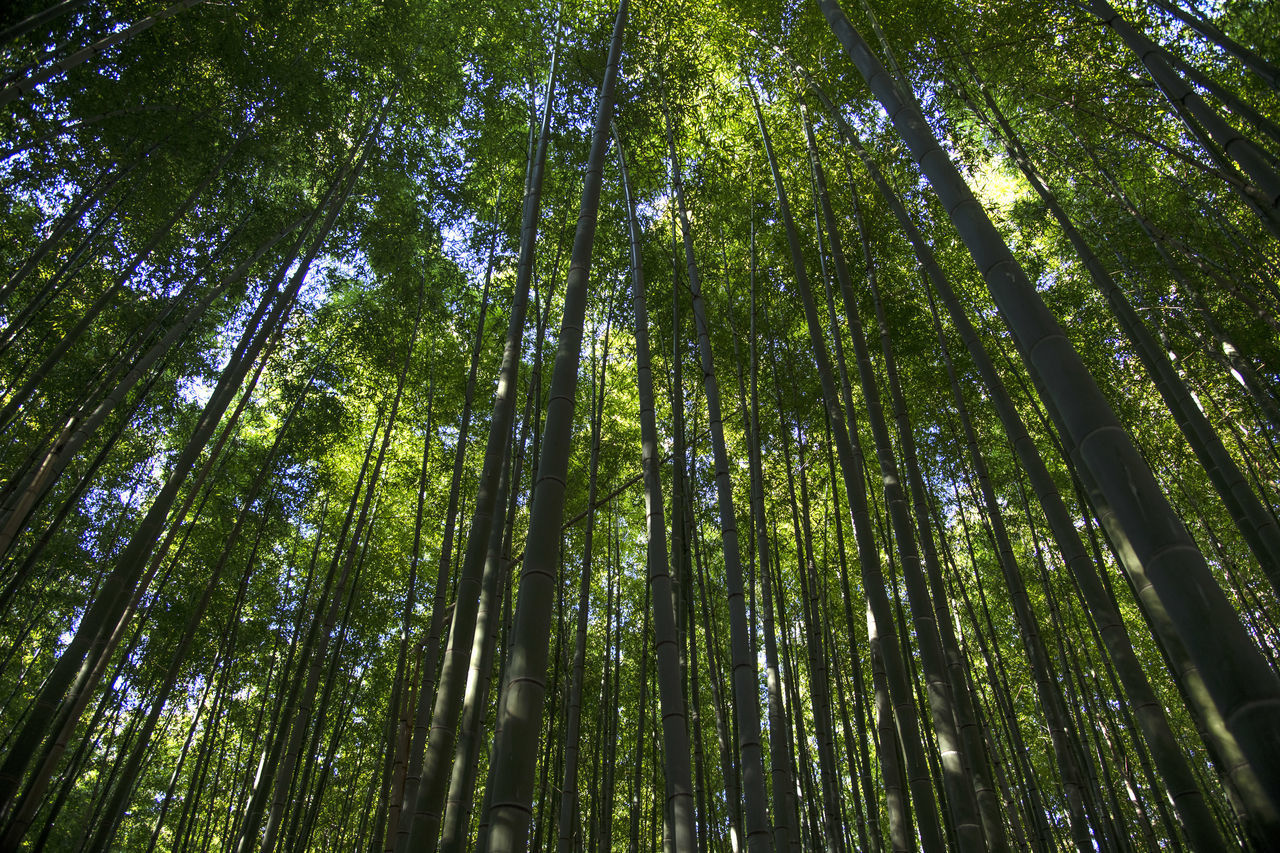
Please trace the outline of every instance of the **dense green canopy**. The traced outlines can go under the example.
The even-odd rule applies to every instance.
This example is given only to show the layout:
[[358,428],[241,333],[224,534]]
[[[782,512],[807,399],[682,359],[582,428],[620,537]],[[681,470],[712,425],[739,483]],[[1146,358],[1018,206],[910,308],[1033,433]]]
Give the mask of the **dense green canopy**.
[[419,850],[704,851],[1280,849],[1280,5],[1259,0],[1005,3],[738,0],[647,3],[265,2],[24,0],[0,16],[0,850]]

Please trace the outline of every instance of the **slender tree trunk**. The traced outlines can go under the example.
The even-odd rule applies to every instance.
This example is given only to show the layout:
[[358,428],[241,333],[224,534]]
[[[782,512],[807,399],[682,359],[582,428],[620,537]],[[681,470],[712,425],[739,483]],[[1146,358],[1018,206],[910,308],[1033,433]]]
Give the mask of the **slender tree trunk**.
[[774,849],[780,853],[790,848],[793,830],[789,820],[788,794],[793,788],[790,770],[789,746],[778,663],[777,637],[775,631],[770,580],[772,560],[768,526],[765,518],[759,418],[755,269],[754,217],[752,221],[751,288],[751,327],[750,376],[751,392],[748,426],[748,446],[751,481],[751,508],[755,529],[761,591],[765,604],[763,615],[764,655],[765,659],[773,809],[773,833]]
[[1174,0],[1155,0],[1156,5],[1195,31],[1208,41],[1239,59],[1245,67],[1269,84],[1274,89],[1280,92],[1280,69],[1253,51],[1231,39],[1218,27],[1203,17],[1182,7]]
[[1107,0],[1087,0],[1085,7],[1119,36],[1145,67],[1158,87],[1194,135],[1201,137],[1201,141],[1209,150],[1216,143],[1226,155],[1236,161],[1258,188],[1259,211],[1267,227],[1275,233],[1280,232],[1280,215],[1276,212],[1280,201],[1280,178],[1265,152],[1225,121],[1167,62],[1162,49],[1123,18]]
[[22,19],[0,32],[0,43],[6,43],[14,40],[37,28],[41,27],[74,10],[85,4],[89,0],[62,0]]
[[[453,759],[441,846],[443,853],[457,853],[465,848],[470,827],[470,812],[483,736],[483,714],[487,706],[488,689],[492,678],[496,644],[495,626],[499,619],[501,588],[504,583],[506,565],[502,559],[502,547],[506,524],[493,524],[490,533],[490,543],[483,574],[465,693],[457,749]],[[505,507],[514,461],[503,467],[495,506]]]
[[608,329],[606,325],[599,375],[592,371],[591,408],[591,443],[588,482],[588,515],[584,538],[576,620],[575,641],[564,736],[565,761],[560,803],[558,853],[572,853],[579,824],[578,782],[581,705],[589,618],[595,518],[594,506],[596,501],[604,385],[608,354]]
[[751,655],[736,517],[733,502],[718,383],[716,377],[691,228],[687,215],[683,183],[669,118],[667,135],[679,221],[682,233],[708,409],[723,546],[729,614],[735,714],[738,731],[737,753],[739,757],[746,804],[745,825],[747,848],[750,853],[771,853],[774,844],[769,823],[768,799],[763,770],[758,682],[755,660]]
[[473,402],[487,313],[498,231],[498,207],[495,203],[495,216],[475,337],[473,344],[460,424],[455,446],[448,504],[445,515],[443,535],[425,650],[419,667],[421,674],[407,764],[406,779],[396,809],[396,845],[402,847],[407,841],[407,834],[415,807],[432,706],[430,699],[436,686],[435,679],[438,668],[440,640],[446,612],[445,601],[451,575],[457,517],[466,450],[469,442]]
[[[382,848],[385,853],[394,853],[396,836],[403,807],[412,737],[414,730],[413,720],[417,718],[421,699],[417,684],[410,684],[408,695],[395,694],[403,714],[403,734],[396,739],[395,754],[391,772],[390,788],[387,792],[387,813],[385,837]],[[417,570],[420,561],[422,524],[424,516],[431,445],[434,429],[432,414],[434,398],[434,383],[429,383],[428,402],[412,549],[410,553],[410,573],[402,620],[401,644],[397,664],[397,684],[401,683],[405,675],[414,606],[416,600]],[[415,679],[419,682],[430,677],[425,671],[422,645],[418,646],[413,670]]]
[[802,592],[801,612],[808,663],[812,713],[817,743],[822,799],[822,835],[826,848],[834,853],[843,853],[842,810],[838,776],[835,762],[834,739],[831,715],[831,692],[828,665],[821,637],[825,630],[818,601],[820,594],[811,520],[808,481],[808,464],[805,457],[806,440],[797,423],[797,444],[801,508],[801,530],[803,534],[803,560],[798,566]]
[[[195,204],[222,174],[241,147],[251,136],[252,125],[242,132],[196,187],[190,191],[170,216],[154,230],[142,248],[135,252],[123,272],[113,278],[108,286],[86,310],[74,327],[65,334],[49,352],[38,366],[28,373],[25,383],[11,394],[0,413],[0,429],[8,429],[21,411],[31,403],[33,397],[62,359],[90,328],[97,318],[116,301],[116,296],[134,276],[163,240],[191,210]],[[325,194],[326,203],[330,196]],[[318,210],[325,206],[323,201]]]
[[1259,799],[1267,802],[1273,815],[1280,800],[1280,679],[1267,665],[1138,452],[1060,326],[1006,246],[917,109],[900,101],[890,78],[845,17],[836,0],[818,0],[822,10],[844,48],[869,83],[957,225],[957,229],[973,255],[1040,391],[1111,535],[1133,557],[1124,564],[1142,599],[1163,609],[1205,681],[1206,688],[1247,763],[1259,780]]
[[[942,850],[943,838],[937,819],[936,806],[908,680],[883,581],[879,574],[879,556],[871,537],[866,509],[866,495],[859,482],[861,478],[853,456],[844,415],[840,408],[830,366],[830,361],[803,266],[796,232],[793,224],[788,235],[797,277],[808,323],[828,418],[832,424],[854,526],[859,535],[859,554],[863,570],[865,594],[882,631],[881,640],[886,671],[896,711],[895,715],[903,746],[923,844],[926,851]],[[845,297],[851,332],[857,347],[861,327],[856,317],[851,285],[836,231],[832,229],[828,234],[837,271]],[[773,169],[779,192],[779,205],[785,220],[790,218],[775,164]],[[863,372],[864,393],[870,394],[869,383],[874,380],[869,373]],[[864,345],[859,358],[860,367],[870,368]],[[761,135],[767,133],[760,119]]]
[[[966,773],[954,721],[953,704],[932,602],[921,569],[909,512],[901,486],[880,398],[861,326],[856,317],[856,303],[851,302],[852,289],[812,132],[806,116],[802,116],[808,136],[809,151],[838,279],[845,296],[851,335],[855,347],[870,423],[875,437],[886,499],[902,564],[928,687],[929,704],[943,762],[943,778],[960,848],[977,852],[986,846],[971,777]],[[789,232],[789,240],[812,339],[819,355],[818,364],[831,421],[838,424],[837,433],[844,430],[845,421],[839,406],[818,315],[804,268],[797,235],[786,204],[780,176],[770,150],[769,155]],[[922,798],[923,785],[913,787],[913,795],[917,800],[917,814],[932,809],[932,797]],[[887,329],[881,328],[892,390],[896,377],[887,340]],[[876,273],[868,253],[866,258],[868,279],[874,297],[876,293]],[[909,769],[913,761],[913,747],[904,743]],[[921,832],[925,848],[930,849],[930,834]],[[864,247],[868,245],[863,225]],[[908,770],[917,779],[918,770]],[[990,841],[999,847],[999,838]]]
[[[942,296],[970,354],[1047,517],[1056,542],[1097,624],[1150,744],[1157,755],[1162,774],[1170,786],[1171,796],[1197,849],[1208,850],[1222,847],[1219,835],[1156,698],[1139,665],[1120,617],[1102,587],[1097,566],[1089,557],[1068,510],[981,342],[954,296],[931,251],[898,198],[858,142],[848,125],[833,110],[844,136],[855,147],[881,193],[905,231],[932,284]],[[944,337],[939,336],[941,352],[950,375],[954,375]],[[830,110],[831,103],[815,88]],[[959,392],[953,383],[953,396]]]
[[1268,118],[1238,96],[1236,92],[1206,74],[1193,64],[1171,52],[1165,51],[1161,54],[1173,68],[1187,77],[1190,82],[1204,89],[1223,104],[1228,110],[1251,124],[1270,138],[1273,144],[1280,143],[1280,125]]
[[[379,410],[377,423],[371,432],[362,464],[336,540],[323,587],[318,597],[291,680],[288,696],[277,715],[272,716],[271,743],[264,751],[233,839],[228,839],[238,853],[245,853],[257,846],[257,839],[274,785],[284,778],[286,788],[291,781],[297,753],[301,748],[321,674],[324,654],[328,647],[330,632],[342,599],[342,589],[346,579],[340,572],[350,569],[350,562],[343,559],[356,514],[382,423]],[[315,547],[318,554],[320,541],[318,532]],[[299,609],[306,607],[307,601],[299,601]],[[288,797],[286,789],[279,797]],[[358,529],[352,539],[358,538]]]
[[31,468],[28,476],[23,478],[20,491],[6,502],[4,527],[0,530],[0,557],[8,553],[15,539],[23,530],[42,497],[54,486],[63,472],[88,439],[93,436],[124,398],[162,357],[167,356],[176,342],[184,336],[203,315],[212,303],[232,285],[242,279],[252,265],[277,243],[300,225],[302,220],[297,220],[265,242],[252,256],[227,275],[140,357],[133,362],[126,373],[91,410],[87,407],[73,416],[38,465]]
[[642,647],[638,685],[639,698],[636,730],[631,799],[629,814],[629,836],[628,849],[629,853],[639,853],[643,774],[642,773],[647,721],[646,700],[648,693],[649,649],[648,637],[650,632],[652,586],[647,584],[640,638]]
[[[242,501],[242,506],[222,554],[210,573],[203,592],[187,622],[184,632],[170,654],[170,665],[161,680],[160,689],[152,699],[151,707],[121,772],[122,782],[116,786],[105,807],[106,819],[102,821],[85,846],[90,853],[109,849],[118,823],[132,794],[138,773],[161,713],[176,684],[181,666],[185,661],[197,630],[219,584],[219,580],[231,557],[232,550],[249,518],[249,512],[270,475],[275,458],[293,418],[300,408],[317,370],[327,361],[331,351],[331,346],[316,363],[304,387],[283,420],[267,457]],[[266,524],[260,526],[246,563],[245,571],[238,585],[234,612],[240,611]],[[407,360],[400,377],[401,391],[408,364]]]
[[[693,569],[696,573],[698,600],[706,633],[707,670],[714,716],[722,785],[724,793],[729,848],[733,853],[741,853],[742,847],[741,780],[730,715],[729,700],[725,694],[720,635],[717,629],[717,618],[708,598],[700,534],[695,527],[691,532],[693,548]],[[715,817],[715,798],[709,800],[709,820],[719,823]]]
[[[178,492],[248,372],[283,321],[323,240],[316,241],[283,294],[274,285],[267,291],[211,395],[190,438],[170,469],[165,483],[88,610],[74,636],[43,685],[34,710],[0,768],[0,806],[8,812],[19,783],[33,755],[45,737],[57,707],[74,707],[79,696],[92,690],[100,657],[107,651],[113,626],[124,616],[152,554]],[[330,204],[321,204],[330,208],[320,233],[326,235],[352,188],[369,150],[365,145],[341,192],[336,192],[340,180],[335,180],[329,191],[338,197]],[[26,828],[13,825],[9,831],[22,833]]]
[[1263,507],[1238,466],[1176,372],[1163,347],[1151,335],[1130,303],[1036,172],[1025,149],[989,94],[984,92],[987,104],[1007,141],[1011,155],[1067,236],[1100,292],[1107,298],[1119,322],[1175,419],[1256,558],[1261,562],[1274,589],[1280,592],[1280,526]]
[[[136,189],[136,184],[125,191],[101,214],[93,225],[80,239],[40,288],[22,308],[11,316],[0,335],[0,353],[7,353],[16,339],[30,327],[32,319],[40,314],[48,303],[61,293],[69,281],[83,271],[85,264],[82,260],[89,250],[99,244],[100,237]],[[30,363],[34,356],[26,358],[26,363]],[[18,375],[13,381],[22,378]]]
[[0,91],[0,106],[4,106],[31,93],[35,88],[72,69],[103,52],[119,45],[152,27],[159,22],[199,4],[202,0],[180,0],[170,6],[149,15],[132,24],[66,56],[43,69],[32,67],[22,70],[19,77]]
[[[459,576],[453,612],[418,784],[406,786],[406,809],[402,820],[398,851],[435,851],[445,802],[455,733],[462,706],[483,571],[495,509],[498,480],[507,455],[517,399],[516,388],[534,256],[553,95],[559,56],[558,47],[552,58],[545,98],[542,128],[526,186],[517,277],[488,436],[462,571]],[[411,796],[414,808],[407,808]]]
[[[91,183],[55,222],[49,233],[16,271],[12,273],[0,289],[0,306],[6,305],[14,292],[39,265],[48,254],[76,225],[85,214],[106,198],[107,194],[138,167],[159,145],[153,145],[129,162],[120,166]],[[43,302],[42,297],[38,294],[29,301],[33,303]],[[11,320],[4,333],[5,337],[10,338]],[[109,213],[102,218],[103,222],[111,217]],[[47,292],[50,282],[41,290]]]
[[[303,742],[309,727],[313,732],[313,748],[305,752],[307,756],[315,754],[336,676],[340,649],[350,623],[348,616],[370,538],[371,512],[396,418],[403,388],[403,380],[409,363],[407,358],[386,422],[382,440],[361,502],[360,511],[345,551],[335,551],[335,560],[342,559],[335,590],[329,602],[320,631],[316,650],[310,659],[306,685],[289,729],[289,744],[273,780],[274,797],[259,847],[260,853],[272,853],[283,822],[297,764],[303,757]],[[339,620],[339,610],[345,598],[347,602],[341,619],[342,627],[333,648],[330,678],[326,680],[320,701],[316,703],[316,694],[321,678],[322,665],[327,655],[334,627]],[[237,853],[244,853],[253,843],[253,838],[244,834]],[[305,777],[299,791],[306,789]],[[383,425],[379,411],[379,427]],[[306,773],[312,769],[308,763]]]
[[676,616],[678,607],[668,566],[652,373],[650,362],[647,304],[640,251],[640,230],[626,166],[625,153],[618,138],[619,163],[628,212],[635,325],[634,329],[643,467],[645,474],[646,521],[648,537],[646,556],[648,584],[651,588],[659,694],[662,713],[664,764],[673,853],[695,853],[694,815],[689,746],[680,654],[681,642]]
[[515,617],[507,678],[499,704],[499,737],[495,738],[492,799],[489,809],[489,850],[493,853],[512,853],[526,847],[534,791],[535,765],[546,687],[545,682],[550,622],[555,586],[559,532],[563,516],[575,395],[595,229],[610,120],[614,111],[614,87],[620,60],[622,35],[626,20],[627,0],[620,1],[605,71],[598,95],[597,114],[585,176],[580,215],[566,286],[562,324],[535,488]]

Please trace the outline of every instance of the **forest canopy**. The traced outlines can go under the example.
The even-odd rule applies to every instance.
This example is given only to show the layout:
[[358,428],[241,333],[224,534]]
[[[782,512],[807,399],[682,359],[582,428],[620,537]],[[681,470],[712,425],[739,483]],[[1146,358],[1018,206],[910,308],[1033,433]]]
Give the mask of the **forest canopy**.
[[0,851],[536,851],[685,853],[1280,850],[1280,6],[1260,0],[1175,0],[598,2],[17,0],[0,21]]

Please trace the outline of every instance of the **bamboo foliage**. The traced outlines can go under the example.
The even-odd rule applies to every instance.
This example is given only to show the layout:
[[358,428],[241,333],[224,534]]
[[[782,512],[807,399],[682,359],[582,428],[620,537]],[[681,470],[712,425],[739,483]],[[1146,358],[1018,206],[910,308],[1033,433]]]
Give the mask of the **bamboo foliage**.
[[433,850],[690,853],[1277,849],[1280,469],[1280,257],[1275,240],[1277,15],[1267,3],[912,3],[458,4],[91,4],[66,0],[0,12],[0,705],[0,850],[184,851]]

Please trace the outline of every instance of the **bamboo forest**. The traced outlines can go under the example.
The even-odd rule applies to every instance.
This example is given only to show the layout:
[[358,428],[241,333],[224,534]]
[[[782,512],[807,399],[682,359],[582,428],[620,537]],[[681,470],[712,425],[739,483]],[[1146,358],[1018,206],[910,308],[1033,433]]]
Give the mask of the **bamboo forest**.
[[1280,851],[1280,4],[1265,0],[11,0],[0,21],[0,851],[243,853],[828,853]]

